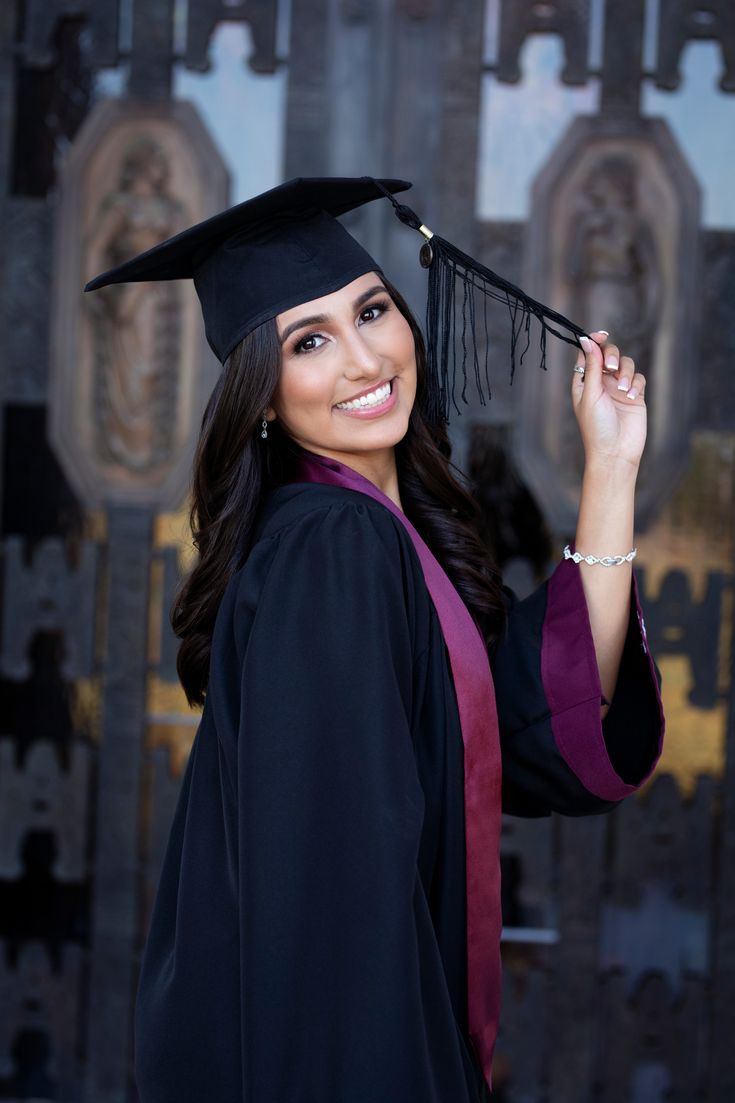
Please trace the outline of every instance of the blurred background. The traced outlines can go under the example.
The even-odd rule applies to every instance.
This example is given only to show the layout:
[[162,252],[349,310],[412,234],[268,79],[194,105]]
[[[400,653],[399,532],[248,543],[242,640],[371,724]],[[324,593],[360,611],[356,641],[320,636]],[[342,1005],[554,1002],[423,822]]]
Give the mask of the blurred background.
[[[498,1103],[643,1103],[735,1100],[735,706],[732,647],[735,491],[735,12],[732,0],[558,0],[29,0],[0,3],[0,376],[2,609],[0,619],[0,1098],[75,1103],[133,1103],[131,1018],[139,959],[182,770],[198,721],[178,687],[168,607],[192,553],[186,518],[187,480],[199,419],[219,366],[203,340],[197,301],[188,282],[114,288],[85,297],[80,290],[89,277],[212,213],[296,175],[385,175],[414,181],[408,200],[429,226],[590,329],[605,327],[649,378],[650,431],[638,497],[636,565],[651,645],[662,672],[668,727],[665,755],[653,783],[606,818],[505,822],[503,832],[505,993],[495,1078]],[[546,374],[539,372],[536,341],[509,386],[507,320],[500,309],[491,319],[492,401],[454,417],[454,454],[488,513],[499,561],[516,590],[527,593],[549,572],[573,531],[582,459],[569,403],[570,350],[550,348]],[[422,317],[425,273],[418,265],[419,237],[398,224],[387,203],[374,203],[347,220]]]

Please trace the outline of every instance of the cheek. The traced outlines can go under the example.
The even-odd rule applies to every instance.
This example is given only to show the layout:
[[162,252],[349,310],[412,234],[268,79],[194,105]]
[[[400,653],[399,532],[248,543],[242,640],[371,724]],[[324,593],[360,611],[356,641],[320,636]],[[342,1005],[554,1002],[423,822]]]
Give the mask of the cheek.
[[415,374],[415,356],[416,352],[413,334],[410,328],[403,318],[400,330],[396,335],[394,344],[396,359],[402,364],[406,364],[410,366]]
[[323,371],[321,372],[314,366],[289,363],[282,368],[280,379],[274,397],[274,408],[278,415],[288,420],[298,419],[301,414],[316,406],[322,406],[330,401],[332,391]]

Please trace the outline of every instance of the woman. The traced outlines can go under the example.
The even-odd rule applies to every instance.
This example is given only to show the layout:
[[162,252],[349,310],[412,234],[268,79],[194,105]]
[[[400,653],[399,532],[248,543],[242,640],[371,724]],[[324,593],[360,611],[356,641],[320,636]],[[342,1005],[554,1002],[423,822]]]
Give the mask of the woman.
[[[656,675],[646,645],[630,567],[635,476],[645,437],[644,379],[602,332],[584,340],[571,392],[587,455],[576,540],[581,551],[620,557],[613,570],[565,558],[547,583],[522,603],[503,590],[480,535],[476,506],[452,473],[445,427],[430,417],[434,404],[422,336],[402,297],[332,215],[379,195],[363,184],[344,202],[302,203],[303,180],[276,195],[265,227],[261,196],[100,278],[104,282],[191,274],[181,255],[200,251],[193,271],[210,342],[225,365],[204,417],[194,470],[192,524],[200,558],[178,596],[172,623],[182,639],[178,669],[189,700],[205,707],[185,772],[144,955],[136,1008],[136,1075],[142,1103],[345,1103],[486,1101],[499,1004],[499,832],[501,808],[521,815],[604,812],[643,782],[660,754],[662,720]],[[202,261],[202,241],[215,242]]]

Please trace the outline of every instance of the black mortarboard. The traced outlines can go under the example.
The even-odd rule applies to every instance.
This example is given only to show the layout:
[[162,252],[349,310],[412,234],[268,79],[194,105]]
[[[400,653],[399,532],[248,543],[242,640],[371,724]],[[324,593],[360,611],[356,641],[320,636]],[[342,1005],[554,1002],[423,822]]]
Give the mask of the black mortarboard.
[[192,278],[201,303],[207,338],[216,356],[224,364],[231,351],[245,336],[264,321],[296,305],[326,295],[380,266],[335,217],[385,195],[411,187],[410,183],[399,180],[374,180],[366,178],[297,178],[232,207],[189,228],[89,281],[83,290],[92,291],[109,284]]
[[[477,352],[475,295],[499,299],[508,305],[511,319],[510,367],[512,379],[517,341],[525,332],[527,348],[530,316],[541,322],[541,355],[544,362],[546,331],[572,343],[586,331],[546,307],[428,230],[410,208],[399,203],[392,194],[412,187],[409,181],[361,178],[297,178],[232,207],[189,228],[89,281],[83,290],[91,291],[110,284],[192,278],[201,304],[208,342],[222,364],[240,341],[263,322],[292,307],[333,292],[369,271],[381,272],[380,266],[342,225],[336,217],[384,195],[390,199],[400,220],[431,240],[421,251],[421,263],[430,268],[426,323],[428,358],[426,408],[432,418],[448,420],[450,400],[458,410],[454,392],[457,367],[463,372],[462,399],[466,401],[467,367],[469,361],[481,404],[490,392],[485,358],[484,385]],[[573,334],[565,338],[549,321]],[[462,298],[457,307],[457,286]]]

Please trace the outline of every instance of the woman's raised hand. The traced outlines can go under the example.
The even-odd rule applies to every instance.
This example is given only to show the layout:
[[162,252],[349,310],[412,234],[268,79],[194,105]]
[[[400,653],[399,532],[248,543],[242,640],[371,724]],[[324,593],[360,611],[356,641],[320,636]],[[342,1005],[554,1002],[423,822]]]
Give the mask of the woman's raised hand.
[[[634,360],[621,354],[617,346],[609,341],[607,331],[598,331],[579,339],[584,351],[578,353],[575,371],[572,375],[572,398],[574,410],[584,444],[586,460],[615,464],[622,461],[637,468],[643,451],[646,437],[647,415],[645,400],[645,377],[635,370]],[[584,367],[584,375],[579,369]]]

